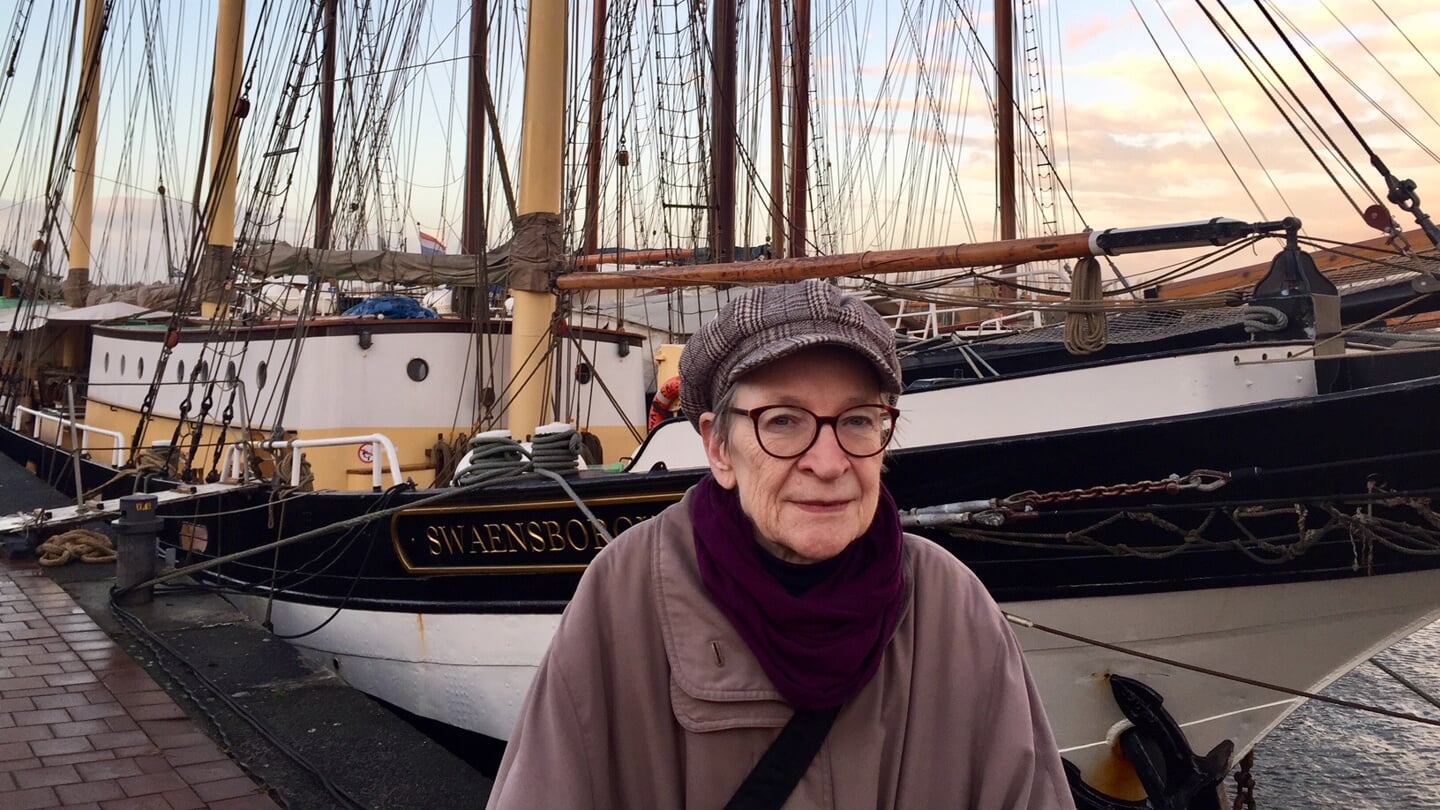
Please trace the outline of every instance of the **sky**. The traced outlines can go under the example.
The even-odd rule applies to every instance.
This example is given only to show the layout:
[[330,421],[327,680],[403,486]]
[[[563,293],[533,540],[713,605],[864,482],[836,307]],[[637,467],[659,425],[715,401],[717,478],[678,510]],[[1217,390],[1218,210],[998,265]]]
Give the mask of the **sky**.
[[[1022,196],[1057,201],[1054,214],[1026,213],[1025,233],[1131,226],[1230,216],[1249,220],[1300,216],[1310,236],[1359,241],[1379,234],[1365,225],[1193,3],[1166,0],[1052,0],[1027,6],[1043,69],[1043,94],[1048,118],[1028,121],[1055,167],[1045,193]],[[988,48],[992,19],[988,2],[817,2],[815,6],[816,205],[811,217],[816,248],[828,252],[930,245],[995,238],[994,140],[989,101],[994,81],[963,65],[968,30]],[[168,249],[158,233],[159,183],[166,183],[171,220],[181,230],[198,158],[213,3],[117,0],[111,37],[129,44],[107,53],[106,129],[98,194],[103,233],[92,241],[92,263],[111,280],[152,280],[184,255],[185,234],[172,232]],[[365,239],[416,249],[416,226],[458,243],[464,148],[459,132],[468,2],[431,0],[411,30],[415,44],[406,50],[402,0],[386,0],[368,21],[346,11],[341,25],[388,67],[424,65],[373,85],[397,109],[383,179],[356,174],[338,197],[385,209],[389,229],[371,227]],[[1304,55],[1373,148],[1399,177],[1415,179],[1427,211],[1440,206],[1440,136],[1439,11],[1427,0],[1356,0],[1309,0],[1281,4]],[[663,244],[688,228],[701,180],[695,168],[657,169],[661,149],[678,164],[682,148],[703,159],[704,144],[682,128],[670,132],[656,111],[692,102],[663,89],[698,70],[695,57],[648,63],[633,59],[616,81],[619,113],[607,127],[607,153],[623,136],[634,157],[624,172],[606,162],[606,199],[625,203],[607,203],[602,244]],[[69,20],[63,7],[49,20],[34,11],[17,59],[18,75],[0,85],[0,149],[19,155],[0,177],[0,246],[19,254],[35,235],[60,87],[74,84],[60,62],[41,57]],[[302,242],[312,227],[313,160],[313,120],[288,141],[267,127],[284,105],[283,58],[271,53],[251,92],[255,108],[247,122],[247,154],[280,153],[242,166],[242,186],[252,190],[275,178],[294,180],[282,207],[270,201],[276,231]],[[1384,189],[1365,154],[1250,5],[1228,2],[1371,189]],[[767,91],[757,53],[747,53],[741,91],[742,173],[768,174]],[[506,142],[517,143],[520,96],[516,60],[500,57],[491,62]],[[693,48],[640,5],[632,51]],[[248,41],[296,40],[305,27],[292,16],[262,22],[255,0],[248,7]],[[768,233],[761,198],[754,195],[742,217],[743,241],[762,242]],[[494,39],[516,50],[520,18],[513,7],[496,11]],[[1370,204],[1365,187],[1336,158],[1325,161],[1360,209]],[[343,150],[370,162],[372,128],[360,127]],[[742,32],[760,32],[762,6],[742,3]],[[1126,272],[1143,273],[1171,257],[1127,258]],[[0,9],[0,22],[13,37],[22,19],[20,8]],[[153,65],[170,74],[157,95],[142,78]],[[494,221],[503,221],[503,198],[494,184],[489,199]],[[573,29],[581,41],[588,37],[586,12],[576,11]],[[1258,249],[1230,263],[1263,261],[1270,251]],[[573,151],[568,176],[581,174]],[[355,63],[340,72],[362,75]]]

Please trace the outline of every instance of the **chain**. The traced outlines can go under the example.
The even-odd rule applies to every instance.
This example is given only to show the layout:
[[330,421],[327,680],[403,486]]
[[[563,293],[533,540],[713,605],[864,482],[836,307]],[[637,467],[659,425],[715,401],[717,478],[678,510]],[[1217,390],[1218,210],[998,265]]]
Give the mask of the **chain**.
[[1191,489],[1202,492],[1213,492],[1228,483],[1231,477],[1228,473],[1206,469],[1198,469],[1183,477],[1175,474],[1163,479],[1062,490],[1041,493],[1029,490],[1014,494],[1000,502],[1004,507],[1030,506],[1093,500],[1112,497],[1121,497],[1160,492],[1174,494]]
[[223,451],[228,442],[228,435],[235,413],[234,403],[240,386],[236,384],[231,386],[228,399],[222,413],[221,421],[218,427],[219,433],[219,439],[216,443],[214,452],[210,465],[210,473],[205,477],[208,482],[213,475],[215,481],[219,479],[218,468],[221,462]]
[[1232,810],[1256,810],[1256,802],[1254,790],[1255,782],[1252,772],[1254,753],[1252,749],[1241,761],[1237,770],[1234,775],[1235,785],[1235,795]]

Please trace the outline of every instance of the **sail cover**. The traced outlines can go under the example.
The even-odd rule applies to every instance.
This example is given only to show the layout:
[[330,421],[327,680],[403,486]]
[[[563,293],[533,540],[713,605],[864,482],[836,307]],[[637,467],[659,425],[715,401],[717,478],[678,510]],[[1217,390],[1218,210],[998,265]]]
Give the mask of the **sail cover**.
[[486,268],[481,267],[480,258],[475,255],[424,254],[382,250],[330,250],[293,246],[283,243],[272,243],[257,247],[240,258],[243,269],[253,274],[274,277],[288,275],[402,284],[471,286],[506,283],[509,271],[509,244],[500,246],[486,253]]

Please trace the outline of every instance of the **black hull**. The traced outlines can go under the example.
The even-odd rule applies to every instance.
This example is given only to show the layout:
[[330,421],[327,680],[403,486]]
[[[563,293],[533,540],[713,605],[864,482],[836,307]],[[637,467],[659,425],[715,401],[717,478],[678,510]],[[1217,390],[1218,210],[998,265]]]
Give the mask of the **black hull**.
[[[1103,596],[1356,577],[1440,567],[1440,520],[1422,499],[1440,490],[1440,377],[1413,378],[1417,355],[1381,355],[1327,371],[1332,394],[1186,416],[1021,437],[907,449],[891,455],[885,480],[902,510],[950,502],[1154,480],[1203,468],[1235,473],[1220,490],[1115,494],[1047,504],[994,530],[966,526],[959,536],[938,529],[920,530],[968,563],[1000,602]],[[214,575],[227,586],[311,604],[409,612],[558,612],[564,608],[587,561],[602,544],[556,485],[541,479],[508,482],[445,503],[225,564]],[[200,531],[205,540],[203,553],[189,553],[187,562],[240,551],[379,509],[416,503],[439,492],[317,493],[276,504],[266,492],[249,490],[165,508],[170,543]],[[610,528],[622,529],[676,501],[701,473],[693,470],[627,474],[583,473],[573,479],[574,489]],[[63,484],[69,456],[7,431],[4,450]],[[114,476],[100,465],[86,465],[87,487]]]

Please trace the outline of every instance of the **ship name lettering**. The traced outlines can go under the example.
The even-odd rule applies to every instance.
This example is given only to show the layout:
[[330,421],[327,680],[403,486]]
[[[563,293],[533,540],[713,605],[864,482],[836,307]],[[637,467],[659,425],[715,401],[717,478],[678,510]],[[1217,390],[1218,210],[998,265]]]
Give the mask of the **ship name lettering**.
[[[422,542],[427,555],[432,558],[449,558],[496,554],[549,554],[567,552],[600,551],[608,542],[599,527],[587,520],[569,518],[563,522],[556,520],[535,520],[461,525],[429,524],[424,527]],[[618,534],[645,520],[647,516],[628,516],[622,515],[599,523],[613,534]]]

